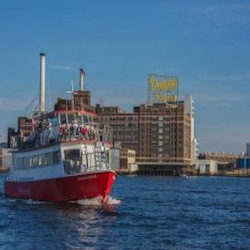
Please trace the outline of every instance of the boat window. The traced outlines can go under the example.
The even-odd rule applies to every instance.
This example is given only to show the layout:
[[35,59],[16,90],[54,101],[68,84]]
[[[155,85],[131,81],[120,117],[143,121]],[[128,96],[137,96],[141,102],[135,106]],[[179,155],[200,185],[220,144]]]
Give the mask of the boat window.
[[52,156],[53,164],[61,162],[60,161],[60,152],[58,151],[54,151],[52,154]]
[[36,155],[32,157],[32,166],[34,167],[38,165],[37,163],[38,163],[37,155]]
[[53,163],[52,158],[52,152],[49,152],[48,155],[48,165],[51,165]]
[[64,168],[66,173],[69,174],[73,174],[80,173],[81,171],[81,159],[80,150],[78,149],[73,149],[69,150],[65,150],[64,153],[65,160],[64,161]]
[[60,124],[66,124],[66,114],[60,114]]
[[72,159],[76,159],[79,160],[80,158],[80,150],[78,149],[72,149],[70,150],[66,150],[64,151],[65,159],[66,160]]
[[96,163],[95,154],[94,153],[90,153],[86,155],[87,157],[87,161],[89,169],[94,169],[96,167]]
[[28,167],[32,167],[32,157],[28,157]]
[[44,165],[48,165],[48,153],[45,153],[44,156]]
[[22,157],[16,158],[13,159],[13,168],[18,169],[28,168],[33,167],[43,166],[43,165],[47,166],[55,163],[59,163],[61,158],[60,155],[60,151],[53,151],[55,152],[50,152],[48,153],[31,156]]
[[72,123],[74,119],[74,115],[72,114],[68,114],[68,124]]
[[43,162],[43,155],[41,154],[39,155],[38,156],[38,166],[42,166]]

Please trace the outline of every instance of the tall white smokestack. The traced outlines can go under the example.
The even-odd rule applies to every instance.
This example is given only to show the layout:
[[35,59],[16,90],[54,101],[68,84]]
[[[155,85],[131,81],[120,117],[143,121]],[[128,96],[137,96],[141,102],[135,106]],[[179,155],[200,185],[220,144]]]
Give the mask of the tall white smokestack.
[[43,112],[45,111],[45,53],[40,53],[40,111]]
[[83,68],[80,68],[80,86],[79,90],[82,91],[84,90],[84,79],[85,73]]

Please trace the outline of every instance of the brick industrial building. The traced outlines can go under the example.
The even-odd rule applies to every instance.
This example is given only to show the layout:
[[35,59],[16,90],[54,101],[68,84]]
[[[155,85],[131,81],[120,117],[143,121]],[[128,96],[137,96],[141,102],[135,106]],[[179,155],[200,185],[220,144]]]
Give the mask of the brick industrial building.
[[123,113],[119,107],[101,107],[100,105],[96,105],[96,111],[100,123],[110,125],[113,129],[113,139],[115,143],[119,143],[122,148],[128,148],[136,151],[136,161],[139,167],[139,174],[146,175],[172,175],[179,174],[183,168],[191,170],[193,159],[195,152],[191,149],[195,149],[194,140],[192,136],[193,117],[192,113],[187,113],[186,110],[191,110],[184,107],[192,102],[190,97],[189,101],[179,101],[175,108],[165,103],[143,104],[134,108],[134,113]]
[[182,170],[191,171],[194,165],[197,152],[196,148],[197,144],[194,135],[194,104],[191,96],[186,97],[184,101],[178,101],[177,95],[178,85],[177,78],[169,77],[165,76],[149,75],[149,84],[148,99],[147,103],[134,107],[133,113],[123,113],[119,107],[102,107],[98,104],[95,111],[98,115],[98,120],[102,125],[107,124],[111,126],[113,130],[113,142],[120,144],[122,148],[128,148],[136,151],[136,159],[139,169],[139,174],[144,175],[178,175]]

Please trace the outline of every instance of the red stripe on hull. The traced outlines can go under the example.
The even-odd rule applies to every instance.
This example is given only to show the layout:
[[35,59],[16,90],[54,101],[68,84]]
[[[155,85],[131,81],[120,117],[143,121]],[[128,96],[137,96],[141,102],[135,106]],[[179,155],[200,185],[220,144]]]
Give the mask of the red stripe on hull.
[[112,188],[114,182],[116,178],[115,172],[111,171],[106,171],[104,172],[97,172],[79,175],[69,176],[53,179],[42,180],[30,182],[15,182],[6,180],[4,184],[4,191],[6,196],[44,201],[58,202],[78,200],[82,199],[95,197],[101,195],[104,199],[108,196]]

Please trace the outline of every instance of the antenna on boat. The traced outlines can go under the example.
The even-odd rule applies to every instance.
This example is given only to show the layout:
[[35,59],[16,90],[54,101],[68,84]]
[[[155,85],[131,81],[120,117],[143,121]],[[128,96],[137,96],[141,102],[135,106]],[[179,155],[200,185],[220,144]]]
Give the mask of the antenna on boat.
[[49,107],[51,111],[52,109],[52,105],[51,94],[50,87],[50,83],[51,82],[47,81],[48,82],[47,87],[48,85],[48,91],[47,91],[49,102]]
[[69,94],[71,94],[72,108],[73,111],[74,109],[74,91],[73,80],[71,80],[71,90],[66,92]]

